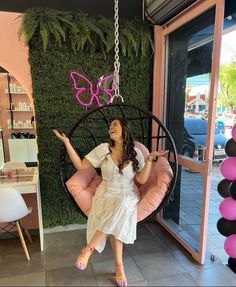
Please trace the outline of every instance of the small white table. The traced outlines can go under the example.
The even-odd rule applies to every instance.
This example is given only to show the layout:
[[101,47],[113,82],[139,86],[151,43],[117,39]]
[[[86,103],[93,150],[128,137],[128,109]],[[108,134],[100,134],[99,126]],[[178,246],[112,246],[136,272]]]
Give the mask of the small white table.
[[36,167],[30,167],[28,168],[22,169],[18,169],[17,172],[19,174],[15,174],[16,169],[15,171],[13,168],[13,174],[10,176],[0,175],[0,191],[1,193],[1,188],[12,187],[22,194],[29,194],[36,193],[37,200],[38,218],[39,228],[40,244],[40,248],[42,252],[44,248],[44,238],[43,229],[42,214],[41,201],[40,190],[39,179],[38,168]]

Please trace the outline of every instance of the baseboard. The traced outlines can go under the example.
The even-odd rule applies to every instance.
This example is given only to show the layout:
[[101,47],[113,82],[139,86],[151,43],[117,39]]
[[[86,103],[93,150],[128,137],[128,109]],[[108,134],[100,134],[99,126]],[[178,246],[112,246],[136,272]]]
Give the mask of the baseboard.
[[70,225],[62,226],[57,226],[50,228],[44,228],[44,234],[48,233],[52,233],[68,231],[77,230],[81,230],[86,229],[87,224],[68,224]]

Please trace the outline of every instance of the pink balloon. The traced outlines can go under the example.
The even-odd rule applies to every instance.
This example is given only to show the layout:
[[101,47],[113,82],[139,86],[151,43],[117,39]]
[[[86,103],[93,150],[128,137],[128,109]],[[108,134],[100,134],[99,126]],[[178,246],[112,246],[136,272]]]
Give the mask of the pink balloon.
[[235,142],[236,140],[236,124],[235,124],[232,130],[232,137],[234,140]]
[[225,241],[224,244],[224,248],[227,254],[231,257],[235,259],[236,259],[236,234],[235,234],[228,236]]
[[236,180],[236,157],[229,157],[225,159],[224,159],[220,166],[220,170],[222,175],[227,179],[230,180]]
[[221,216],[228,220],[236,220],[236,200],[230,197],[226,197],[220,204],[219,209]]

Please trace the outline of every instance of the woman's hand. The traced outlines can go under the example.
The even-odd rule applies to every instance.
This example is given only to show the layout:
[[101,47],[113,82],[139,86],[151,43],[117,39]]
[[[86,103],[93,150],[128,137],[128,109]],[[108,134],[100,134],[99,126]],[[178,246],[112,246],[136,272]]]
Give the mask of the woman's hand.
[[144,184],[148,179],[152,168],[152,162],[156,161],[157,157],[167,156],[166,155],[170,152],[167,150],[158,150],[160,151],[155,151],[150,153],[148,157],[142,170],[136,174],[136,179],[140,184]]
[[91,167],[91,165],[90,163],[86,158],[82,160],[80,158],[76,151],[74,149],[70,142],[69,138],[63,133],[61,133],[57,130],[53,129],[53,133],[57,136],[57,138],[63,142],[66,148],[68,154],[73,164],[77,170],[85,169],[89,167]]
[[57,130],[53,129],[53,133],[57,136],[57,138],[63,142],[65,144],[69,142],[69,140],[67,136],[63,133],[61,133]]
[[157,157],[166,156],[168,154],[169,150],[158,150],[160,151],[155,151],[150,153],[148,157],[148,161],[152,161],[151,162],[156,160]]

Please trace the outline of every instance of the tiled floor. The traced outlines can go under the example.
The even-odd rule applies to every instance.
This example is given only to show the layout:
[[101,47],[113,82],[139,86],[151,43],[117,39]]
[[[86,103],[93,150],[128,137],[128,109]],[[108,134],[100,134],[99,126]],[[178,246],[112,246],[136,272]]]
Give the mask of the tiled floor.
[[[110,246],[108,243],[106,249],[100,254],[95,251],[86,270],[84,271],[77,270],[74,266],[74,262],[81,248],[85,243],[85,230],[76,230],[45,234],[45,251],[39,252],[39,239],[35,236],[33,245],[28,244],[30,250],[31,260],[27,261],[24,255],[19,242],[17,239],[7,240],[1,240],[0,249],[0,286],[115,286],[113,268],[114,263]],[[129,286],[236,286],[236,275],[218,259],[211,261],[209,256],[206,257],[206,261],[204,265],[197,264],[185,250],[163,229],[155,221],[149,221],[147,224],[138,226],[138,238],[134,245],[125,245],[124,252],[124,260]]]
[[[182,172],[181,199],[180,204],[180,221],[179,225],[199,243],[200,237],[201,209],[202,209],[202,186],[203,176],[199,173],[190,173],[184,170]],[[226,264],[228,260],[228,256],[224,249],[224,242],[226,238],[219,233],[217,229],[217,222],[221,217],[219,210],[219,205],[224,199],[218,194],[217,187],[219,183],[223,178],[220,172],[219,164],[214,164],[212,169],[211,180],[211,186],[209,206],[208,219],[207,242],[207,249],[209,253],[222,260],[222,262]]]
[[[216,223],[221,216],[218,209],[219,204],[222,200],[217,191],[217,185],[223,177],[219,171],[219,166],[214,165],[211,179],[211,190],[209,212],[206,261],[204,265],[197,264],[188,253],[155,221],[150,221],[138,227],[138,237],[134,245],[125,245],[124,252],[124,262],[129,286],[236,286],[236,275],[226,265],[228,257],[223,248],[225,237],[221,236],[217,230]],[[33,244],[27,244],[30,252],[31,260],[26,261],[19,239],[0,240],[0,286],[115,286],[114,278],[112,253],[109,243],[103,253],[99,254],[96,252],[92,255],[90,263],[85,271],[79,271],[73,265],[80,250],[85,243],[85,230],[72,230],[45,234],[45,250],[40,253],[39,244],[39,238],[35,235]],[[201,194],[196,192],[201,190],[201,178],[198,182],[199,174],[195,174],[191,179],[187,173],[188,181],[184,181],[182,190],[183,202],[180,215],[183,219],[181,223],[185,230],[194,238],[199,239],[199,228],[201,208]],[[216,257],[215,261],[210,260],[211,255]],[[195,176],[194,189],[192,178]]]

